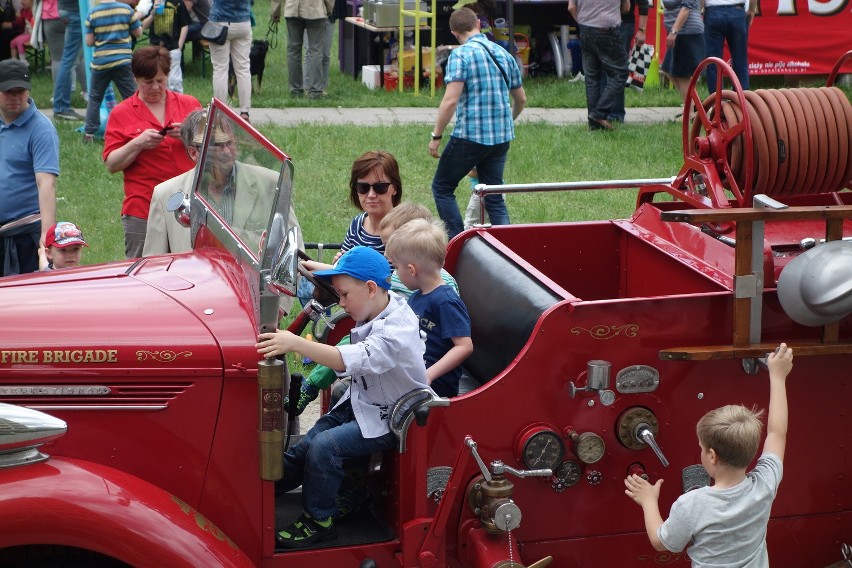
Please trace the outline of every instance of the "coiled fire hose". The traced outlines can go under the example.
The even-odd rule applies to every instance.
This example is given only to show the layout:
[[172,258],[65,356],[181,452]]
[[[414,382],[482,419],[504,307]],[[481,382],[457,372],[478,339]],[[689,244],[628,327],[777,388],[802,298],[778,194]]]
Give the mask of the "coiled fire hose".
[[[745,189],[742,196],[736,196],[740,206],[749,206],[751,196],[761,193],[774,197],[834,193],[852,184],[852,106],[843,91],[835,87],[768,89],[744,92],[748,116],[752,131],[754,166],[751,188],[747,188],[744,153],[745,135],[739,135],[727,144],[726,157],[737,186]],[[730,90],[721,90],[704,99],[702,104],[711,123],[694,120],[689,127],[689,137],[683,142],[691,146],[684,151],[701,152],[700,139],[713,139],[711,133],[717,123],[722,129],[738,124],[744,119],[738,93]]]

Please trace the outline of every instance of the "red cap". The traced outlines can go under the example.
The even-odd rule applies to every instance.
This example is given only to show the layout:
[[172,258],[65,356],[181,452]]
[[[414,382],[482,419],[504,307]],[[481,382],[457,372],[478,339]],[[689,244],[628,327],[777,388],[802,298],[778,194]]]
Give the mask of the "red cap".
[[81,245],[88,246],[80,230],[75,224],[68,222],[59,222],[48,229],[45,239],[45,248],[52,246],[59,248],[64,248],[73,245]]

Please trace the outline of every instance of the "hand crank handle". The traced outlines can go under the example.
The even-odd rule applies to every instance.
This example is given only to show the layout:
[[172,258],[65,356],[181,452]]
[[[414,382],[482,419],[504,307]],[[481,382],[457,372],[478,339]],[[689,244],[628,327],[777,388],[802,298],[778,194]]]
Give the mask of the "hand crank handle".
[[656,441],[653,433],[648,425],[643,422],[636,427],[635,435],[638,440],[647,444],[654,452],[661,462],[664,467],[668,467],[669,463]]

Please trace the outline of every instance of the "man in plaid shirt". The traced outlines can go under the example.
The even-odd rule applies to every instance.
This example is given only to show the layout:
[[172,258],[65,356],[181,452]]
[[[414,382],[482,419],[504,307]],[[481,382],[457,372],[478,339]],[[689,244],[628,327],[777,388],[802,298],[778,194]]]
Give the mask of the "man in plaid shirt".
[[[454,195],[458,183],[475,167],[481,183],[492,185],[503,184],[502,177],[510,142],[514,137],[513,121],[522,111],[526,103],[526,96],[522,84],[520,70],[515,59],[503,48],[491,42],[481,33],[478,16],[468,8],[460,8],[450,16],[450,30],[461,45],[451,53],[444,78],[446,89],[438,111],[436,122],[429,146],[430,155],[440,160],[431,186],[437,210],[451,238],[463,230],[463,223]],[[487,195],[483,202],[493,225],[509,224],[509,216],[502,195]],[[438,152],[443,133],[454,113],[456,117],[454,130],[442,154]]]

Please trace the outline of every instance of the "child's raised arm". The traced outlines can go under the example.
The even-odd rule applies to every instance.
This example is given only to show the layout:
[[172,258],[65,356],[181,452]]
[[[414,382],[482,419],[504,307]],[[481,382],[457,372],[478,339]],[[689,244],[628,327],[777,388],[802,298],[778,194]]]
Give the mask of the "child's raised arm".
[[770,452],[777,455],[783,462],[788,424],[788,410],[786,390],[786,379],[792,368],[793,356],[793,350],[784,343],[781,343],[774,353],[769,354],[767,360],[770,382],[770,393],[769,410],[767,420],[767,434],[764,446],[764,452]]

